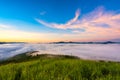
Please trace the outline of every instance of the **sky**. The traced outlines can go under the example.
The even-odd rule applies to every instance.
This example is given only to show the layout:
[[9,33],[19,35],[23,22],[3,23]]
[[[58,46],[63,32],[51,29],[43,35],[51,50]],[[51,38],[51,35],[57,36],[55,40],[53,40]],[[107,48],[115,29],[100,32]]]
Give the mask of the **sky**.
[[67,41],[78,41],[82,42],[95,41],[120,41],[120,4],[119,6],[120,0],[0,0],[0,41],[11,42],[48,42]]

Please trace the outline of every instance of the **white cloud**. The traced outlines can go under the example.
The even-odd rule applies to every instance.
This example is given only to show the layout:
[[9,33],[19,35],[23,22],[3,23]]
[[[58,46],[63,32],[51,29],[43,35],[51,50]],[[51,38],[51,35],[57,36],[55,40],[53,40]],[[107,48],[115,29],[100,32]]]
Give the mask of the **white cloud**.
[[0,24],[0,29],[10,29],[12,27],[7,25],[2,24]]
[[44,12],[40,12],[40,15],[45,15],[46,13],[46,11],[42,11]]

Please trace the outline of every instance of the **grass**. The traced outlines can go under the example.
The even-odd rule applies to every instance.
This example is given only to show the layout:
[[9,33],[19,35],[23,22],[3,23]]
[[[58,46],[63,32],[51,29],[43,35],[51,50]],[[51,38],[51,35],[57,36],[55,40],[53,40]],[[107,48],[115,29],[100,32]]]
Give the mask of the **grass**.
[[17,55],[17,57],[12,58],[6,61],[1,62],[0,71],[0,80],[120,80],[120,63],[114,62],[105,62],[85,60],[81,60],[75,57],[69,56],[65,56],[55,55],[57,56],[52,55],[48,55],[46,54],[34,57],[29,56],[25,57],[27,55],[23,54],[21,55],[19,55],[19,59]]

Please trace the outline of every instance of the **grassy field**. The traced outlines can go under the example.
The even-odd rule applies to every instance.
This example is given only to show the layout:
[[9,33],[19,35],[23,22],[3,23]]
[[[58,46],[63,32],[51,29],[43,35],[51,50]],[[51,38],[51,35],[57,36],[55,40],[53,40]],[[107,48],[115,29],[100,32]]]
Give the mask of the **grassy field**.
[[46,55],[42,55],[34,57],[28,56],[26,58],[25,54],[21,54],[23,55],[19,55],[5,61],[0,62],[0,80],[120,80],[120,63],[114,62],[95,61],[86,60],[82,60],[75,57],[69,56],[62,56]]

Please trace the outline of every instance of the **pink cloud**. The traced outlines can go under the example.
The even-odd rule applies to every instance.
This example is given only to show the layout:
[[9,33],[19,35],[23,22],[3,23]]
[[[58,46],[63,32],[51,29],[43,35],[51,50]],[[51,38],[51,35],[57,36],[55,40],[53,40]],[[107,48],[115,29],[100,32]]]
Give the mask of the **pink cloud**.
[[[110,39],[108,38],[112,39],[120,37],[120,14],[116,14],[115,12],[108,11],[104,11],[106,10],[102,7],[99,7],[89,13],[84,15],[80,18],[79,19],[80,14],[80,10],[78,9],[75,14],[75,17],[67,22],[68,23],[63,24],[53,23],[48,23],[39,19],[36,19],[39,23],[45,25],[43,26],[54,28],[66,30],[64,29],[71,29],[72,32],[76,34],[73,34],[75,37],[76,35],[83,39],[84,36],[87,40],[88,38],[93,39],[100,39],[98,38]],[[86,30],[82,32],[80,31],[75,29],[82,29]]]
[[78,9],[75,14],[75,17],[66,23],[66,25],[71,25],[77,21],[80,15],[80,10]]

